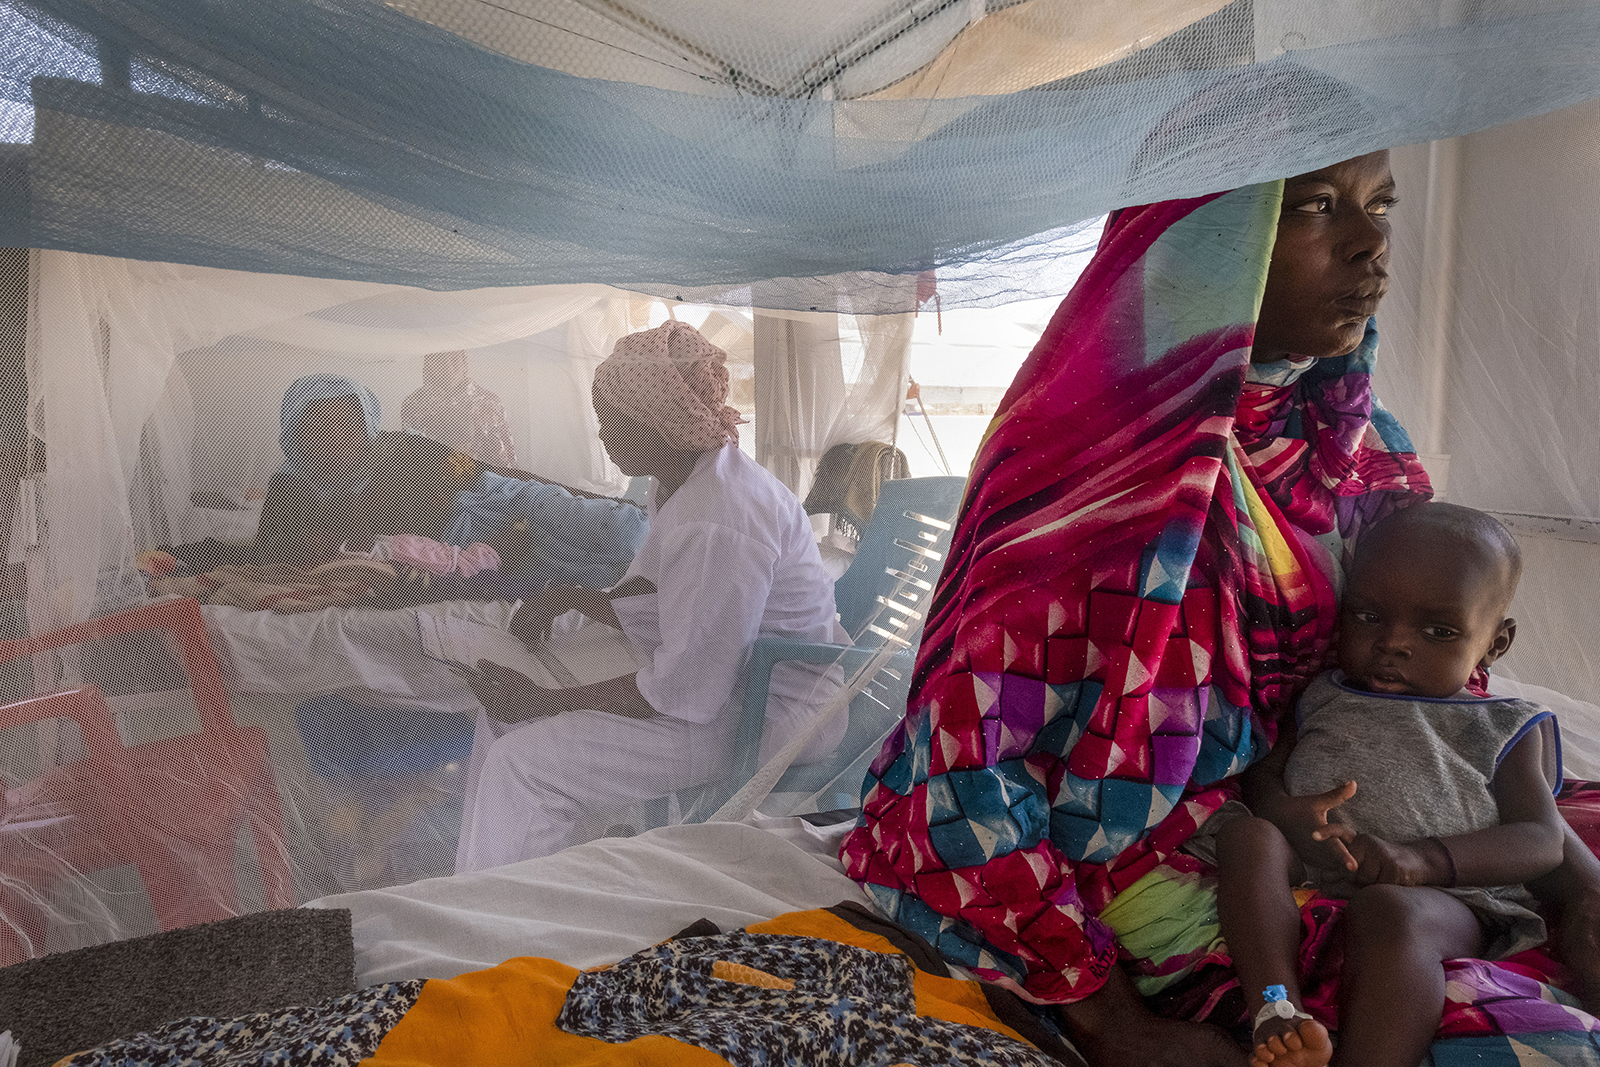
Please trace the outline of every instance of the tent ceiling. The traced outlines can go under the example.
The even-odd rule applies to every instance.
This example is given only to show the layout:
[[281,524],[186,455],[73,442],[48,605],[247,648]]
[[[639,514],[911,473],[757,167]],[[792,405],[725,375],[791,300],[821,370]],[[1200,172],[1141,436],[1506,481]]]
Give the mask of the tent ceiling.
[[1209,192],[1309,169],[1362,152],[1458,135],[1600,96],[1600,0],[1028,0],[991,9],[987,0],[825,1],[805,7],[706,0],[254,0],[250,5],[169,0],[0,0],[0,135],[31,142],[0,154],[0,243],[233,268],[456,289],[591,281],[669,296],[763,291],[788,309],[906,310],[905,279],[936,268],[947,308],[1040,296],[1029,250],[1043,255],[1067,228],[1119,205]]
[[506,55],[571,74],[704,94],[853,98],[877,94],[886,99],[942,98],[1011,92],[1067,77],[1134,52],[1223,7],[1229,0],[1148,0],[914,0],[907,2],[824,0],[803,4],[753,4],[738,0],[709,0],[691,5],[674,0],[513,0],[492,4],[478,0],[390,0],[389,6]]

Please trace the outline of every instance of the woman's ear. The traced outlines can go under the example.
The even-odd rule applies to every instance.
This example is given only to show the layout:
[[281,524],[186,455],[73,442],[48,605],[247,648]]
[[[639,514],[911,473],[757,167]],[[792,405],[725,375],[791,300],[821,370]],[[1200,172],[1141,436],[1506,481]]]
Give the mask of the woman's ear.
[[1495,637],[1489,648],[1480,662],[1480,666],[1486,669],[1508,652],[1514,641],[1516,630],[1515,620],[1511,618],[1506,618],[1501,621]]

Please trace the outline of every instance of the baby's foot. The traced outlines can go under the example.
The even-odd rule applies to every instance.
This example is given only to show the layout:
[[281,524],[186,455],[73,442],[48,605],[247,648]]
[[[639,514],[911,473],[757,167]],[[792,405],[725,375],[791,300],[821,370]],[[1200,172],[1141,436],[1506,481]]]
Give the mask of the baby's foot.
[[1256,1042],[1251,1061],[1251,1067],[1321,1067],[1329,1063],[1333,1049],[1329,1034],[1325,1027],[1314,1019],[1268,1019],[1256,1028],[1254,1037]]

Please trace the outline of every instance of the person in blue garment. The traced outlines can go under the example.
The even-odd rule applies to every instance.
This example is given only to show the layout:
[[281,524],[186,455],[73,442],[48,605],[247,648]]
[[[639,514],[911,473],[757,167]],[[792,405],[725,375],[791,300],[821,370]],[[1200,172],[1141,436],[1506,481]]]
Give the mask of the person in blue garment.
[[411,433],[381,431],[379,401],[364,384],[344,376],[312,374],[294,380],[282,403],[280,442],[286,461],[269,483],[254,548],[258,561],[289,566],[314,566],[337,557],[342,550],[366,551],[376,536],[409,532],[456,544],[489,543],[500,553],[502,566],[463,580],[432,583],[426,591],[426,599],[513,599],[536,592],[551,581],[611,584],[625,571],[644,538],[647,522],[643,510],[628,502],[595,496],[521,471],[487,466],[446,444]]

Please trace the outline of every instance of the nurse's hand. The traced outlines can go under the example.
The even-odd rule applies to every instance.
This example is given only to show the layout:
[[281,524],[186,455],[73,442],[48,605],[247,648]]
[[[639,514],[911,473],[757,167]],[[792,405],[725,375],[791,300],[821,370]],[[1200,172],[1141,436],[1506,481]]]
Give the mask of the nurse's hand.
[[562,709],[555,704],[556,692],[537,686],[523,674],[485,660],[479,660],[477,673],[462,674],[491,718],[503,723],[518,723],[558,714]]
[[554,619],[574,608],[574,593],[578,591],[576,587],[557,586],[544,590],[536,596],[526,600],[514,611],[508,625],[509,632],[531,647],[547,639],[550,635]]
[[554,619],[574,610],[596,621],[613,626],[619,625],[611,605],[611,593],[573,585],[555,585],[547,588],[525,600],[513,614],[508,626],[510,632],[531,647],[547,639],[550,635]]

